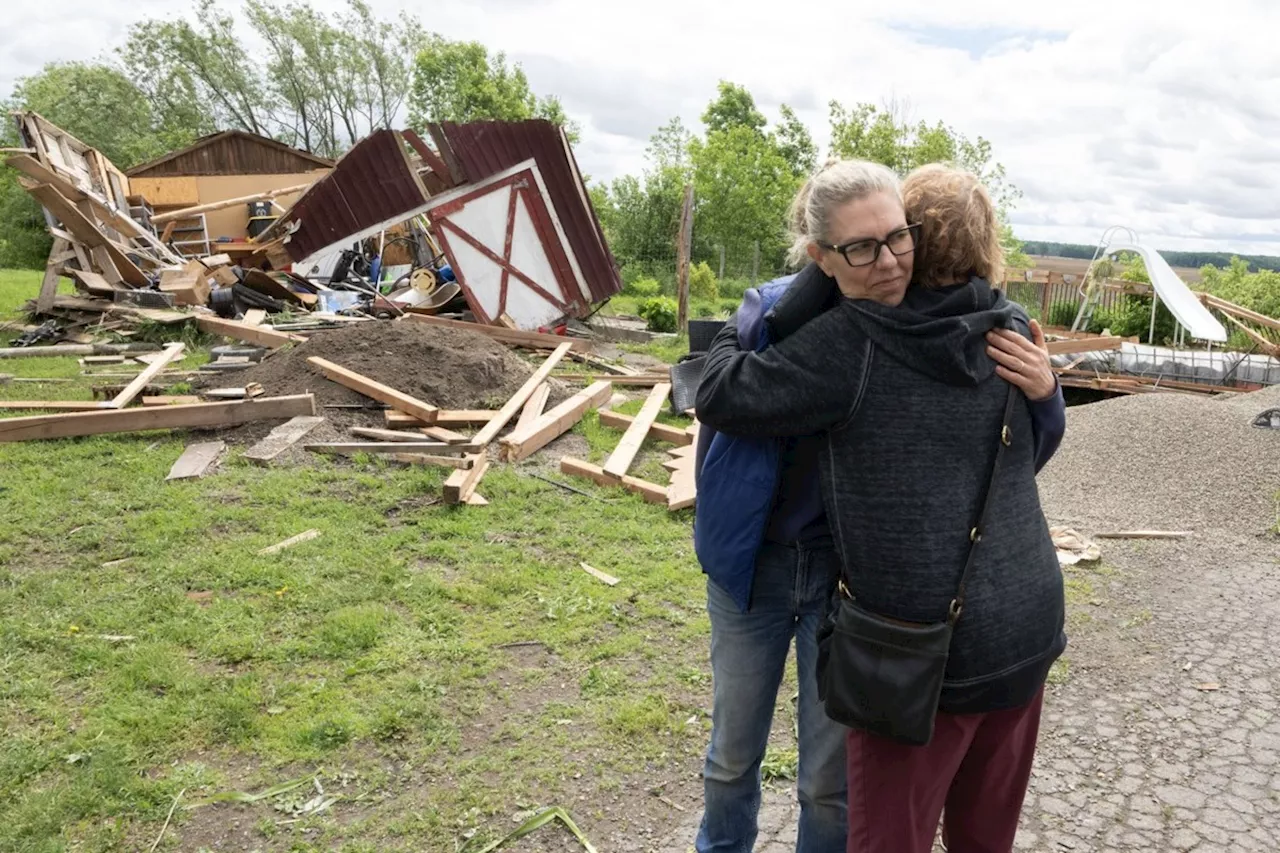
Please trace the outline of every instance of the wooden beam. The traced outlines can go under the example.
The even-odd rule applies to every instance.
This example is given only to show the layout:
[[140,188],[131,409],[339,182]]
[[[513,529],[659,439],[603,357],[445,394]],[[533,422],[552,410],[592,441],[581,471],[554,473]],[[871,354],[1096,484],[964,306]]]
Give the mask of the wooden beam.
[[1047,342],[1046,346],[1049,355],[1070,354],[1098,351],[1120,350],[1124,341],[1122,337],[1110,336],[1100,336],[1089,338],[1060,341]]
[[261,193],[213,202],[180,209],[168,212],[152,217],[151,221],[153,225],[161,225],[173,221],[177,221],[201,214],[247,204],[251,202],[269,200],[282,196],[301,192],[310,187],[313,182],[267,191]]
[[197,404],[201,402],[201,398],[194,395],[170,395],[166,396],[144,396],[141,401],[143,406],[153,406],[186,405]]
[[609,400],[612,394],[612,385],[608,382],[599,382],[563,402],[546,413],[523,431],[515,431],[501,440],[504,461],[513,462],[523,460],[570,429],[582,419],[588,409],[602,405]]
[[522,410],[514,430],[520,431],[535,422],[543,413],[550,394],[550,386],[543,381],[529,398]]
[[[419,432],[402,431],[372,428],[351,428],[350,432],[359,437],[376,441],[391,442],[404,442],[421,443],[423,439],[423,433]],[[455,444],[462,442],[444,442]]]
[[[492,410],[440,410],[435,421],[435,426],[461,426],[488,423],[497,412]],[[412,415],[388,409],[385,414],[386,424],[389,428],[404,427],[421,427],[430,425]]]
[[1203,301],[1210,307],[1214,308],[1227,315],[1234,315],[1242,319],[1276,330],[1280,330],[1280,320],[1275,319],[1243,307],[1211,294],[1205,294]]
[[62,265],[54,259],[70,250],[72,243],[64,238],[55,238],[46,267],[40,290],[37,297],[37,313],[44,314],[53,308]]
[[664,505],[668,503],[667,489],[662,486],[630,476],[625,476],[618,480],[605,473],[603,469],[584,461],[569,457],[561,459],[561,472],[569,475],[583,477],[604,486],[621,486],[640,495],[647,502]]
[[438,414],[438,408],[324,359],[317,357],[309,357],[308,363],[320,369],[330,380],[366,396],[384,403],[398,410],[414,416],[428,425],[434,424]]
[[603,467],[604,473],[620,480],[626,474],[639,451],[650,429],[671,391],[671,384],[665,383],[654,387],[633,423],[628,427],[621,440]]
[[1141,530],[1132,530],[1128,531],[1102,532],[1094,534],[1096,538],[1107,539],[1133,539],[1156,540],[1176,540],[1188,537],[1191,532],[1183,531]]
[[471,438],[467,436],[441,427],[436,426],[434,427],[420,427],[418,431],[430,438],[450,444],[465,444],[471,442]]
[[608,374],[596,374],[565,372],[555,372],[551,377],[565,381],[584,381],[588,382],[609,381],[618,386],[651,387],[661,383],[671,383],[670,374],[655,374],[623,376]]
[[501,431],[516,415],[537,389],[547,378],[572,347],[571,342],[565,342],[556,348],[498,412],[473,438],[474,443],[484,446],[493,441]]
[[589,352],[593,349],[591,342],[584,339],[578,339],[521,330],[513,330],[502,327],[452,320],[414,312],[413,307],[405,306],[406,314],[399,320],[443,327],[460,329],[488,336],[507,344],[535,349],[555,349],[566,342],[571,344],[574,351]]
[[204,475],[226,447],[224,441],[190,444],[175,462],[166,478],[166,482],[176,480],[198,478]]
[[480,452],[484,447],[474,444],[449,444],[438,442],[415,441],[371,441],[369,442],[341,442],[306,444],[305,449],[312,452],[349,454],[354,453],[428,453],[440,455],[453,454],[468,454]]
[[584,353],[571,352],[569,358],[584,364],[596,367],[610,374],[622,376],[630,376],[641,375],[642,372],[627,366],[616,364],[602,358]]
[[0,410],[20,410],[66,412],[95,411],[103,410],[107,404],[97,401],[43,401],[21,400],[2,400],[0,404]]
[[245,312],[242,322],[250,326],[259,326],[263,324],[267,317],[267,311],[264,309],[250,309]]
[[482,451],[474,456],[468,456],[473,462],[473,467],[469,469],[458,470],[447,479],[443,488],[443,496],[446,504],[455,505],[466,503],[474,494],[481,479],[487,471],[490,463],[486,454]]
[[76,239],[90,248],[104,248],[123,280],[136,287],[146,287],[149,283],[148,278],[125,254],[120,248],[101,231],[100,227],[51,186],[44,184],[28,188],[28,192],[56,217]]
[[[684,429],[654,422],[650,427],[649,434],[655,438],[680,446],[693,445],[693,437]],[[599,415],[600,424],[610,427],[625,430],[635,421],[634,417],[608,410],[600,410]]]
[[225,402],[61,414],[0,419],[0,442],[71,437],[123,432],[164,429],[232,425],[254,421],[289,418],[299,415],[314,415],[317,408],[313,394],[258,399],[245,402]]
[[306,338],[296,335],[277,331],[232,320],[206,316],[199,316],[196,323],[202,331],[273,349],[279,348],[289,343],[305,342]]
[[105,405],[111,409],[121,409],[125,407],[149,385],[153,379],[157,376],[172,362],[182,356],[185,348],[184,343],[174,343],[167,346],[163,352],[142,371],[114,398]]
[[429,465],[454,469],[470,469],[474,467],[475,456],[450,457],[426,454],[404,453],[392,454],[390,458],[394,461],[410,464]]
[[293,418],[286,423],[276,427],[261,441],[244,453],[243,458],[256,465],[265,466],[289,449],[323,422],[326,418],[315,416],[302,416]]
[[1246,325],[1242,320],[1229,313],[1222,312],[1226,319],[1238,327],[1242,332],[1259,346],[1265,354],[1273,356],[1280,355],[1280,346],[1272,342],[1260,333]]

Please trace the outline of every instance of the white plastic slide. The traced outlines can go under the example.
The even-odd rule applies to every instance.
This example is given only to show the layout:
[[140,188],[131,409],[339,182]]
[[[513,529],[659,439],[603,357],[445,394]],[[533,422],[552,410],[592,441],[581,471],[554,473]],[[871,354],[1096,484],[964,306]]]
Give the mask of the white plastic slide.
[[1224,343],[1228,337],[1225,329],[1200,302],[1196,296],[1178,276],[1159,253],[1149,248],[1135,244],[1109,244],[1106,249],[1107,254],[1125,251],[1141,255],[1157,295],[1192,338]]

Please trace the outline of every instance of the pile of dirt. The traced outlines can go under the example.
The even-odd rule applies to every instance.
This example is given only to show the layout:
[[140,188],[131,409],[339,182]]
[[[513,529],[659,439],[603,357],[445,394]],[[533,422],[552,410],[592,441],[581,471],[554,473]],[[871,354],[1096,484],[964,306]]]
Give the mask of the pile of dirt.
[[[352,426],[385,426],[380,404],[327,378],[307,360],[316,356],[442,409],[500,409],[537,369],[504,345],[483,334],[460,329],[394,322],[369,322],[313,333],[305,343],[273,353],[251,369],[208,380],[207,387],[260,383],[269,396],[313,393],[327,423],[309,436],[308,441],[352,441],[346,430]],[[256,440],[273,425],[248,425],[228,431],[228,437],[240,444]],[[549,406],[569,396],[564,384],[552,379]]]
[[1259,412],[1280,404],[1280,387],[1221,399],[1171,393],[1137,395],[1069,408],[1063,445],[1039,477],[1039,486],[1049,517],[1109,529],[1135,528],[1201,531],[1217,529],[1249,534],[1262,532],[1277,522],[1275,497],[1280,488],[1280,431],[1257,428],[1251,424]]

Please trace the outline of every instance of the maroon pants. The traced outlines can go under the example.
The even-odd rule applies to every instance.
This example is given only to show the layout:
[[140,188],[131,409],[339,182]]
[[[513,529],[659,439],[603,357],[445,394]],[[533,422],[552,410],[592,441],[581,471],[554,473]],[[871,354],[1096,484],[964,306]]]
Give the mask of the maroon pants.
[[939,821],[945,807],[943,838],[949,853],[1007,853],[1011,851],[1033,763],[1043,699],[1043,689],[1027,706],[985,714],[955,715],[938,712],[932,741],[925,747],[905,746],[855,729],[847,735],[848,788],[849,796],[847,853],[931,853]]

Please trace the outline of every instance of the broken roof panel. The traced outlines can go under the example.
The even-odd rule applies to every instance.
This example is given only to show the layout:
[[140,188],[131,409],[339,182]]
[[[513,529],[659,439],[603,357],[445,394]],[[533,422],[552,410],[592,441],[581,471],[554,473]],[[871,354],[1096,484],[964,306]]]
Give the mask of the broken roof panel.
[[546,120],[529,120],[520,122],[484,121],[462,124],[443,122],[431,126],[431,135],[437,142],[442,158],[459,181],[477,183],[506,170],[532,157],[536,162],[570,246],[582,268],[593,302],[599,302],[621,291],[622,284],[616,261],[611,254],[566,137],[560,127]]

